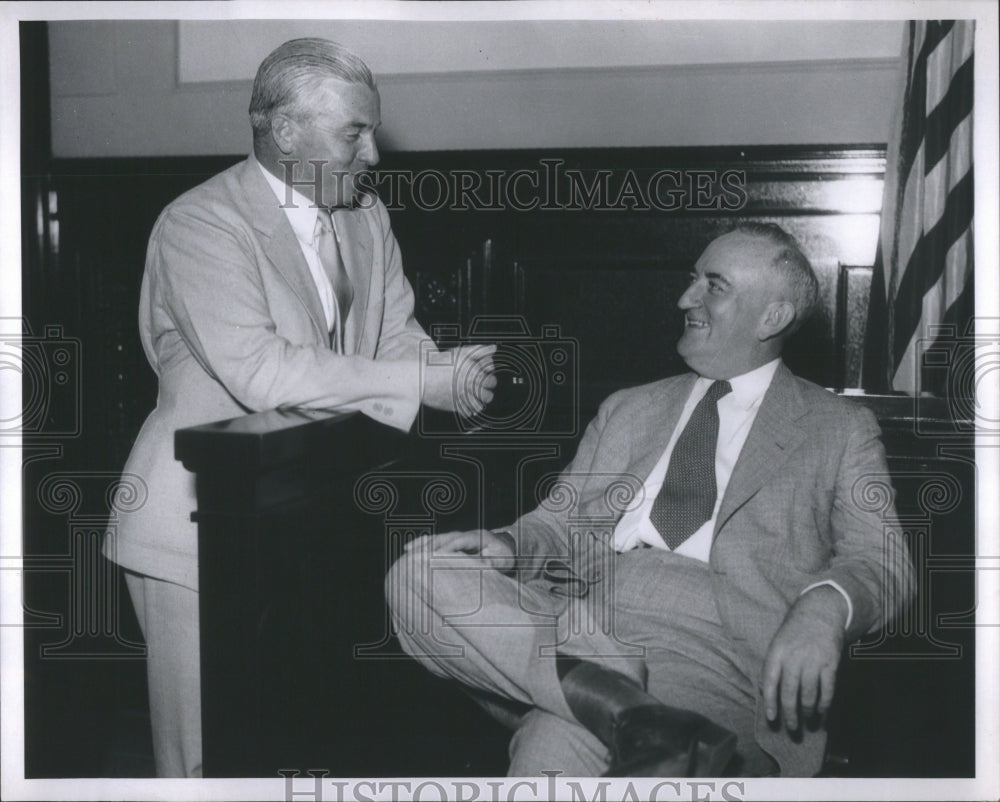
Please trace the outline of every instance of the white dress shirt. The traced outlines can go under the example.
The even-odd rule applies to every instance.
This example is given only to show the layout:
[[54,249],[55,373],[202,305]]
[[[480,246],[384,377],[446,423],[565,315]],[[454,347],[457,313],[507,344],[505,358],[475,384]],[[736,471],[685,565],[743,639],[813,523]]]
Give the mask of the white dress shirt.
[[[715,459],[717,495],[711,518],[675,549],[677,553],[708,563],[718,513],[735,465],[758,413],[760,406],[780,363],[779,358],[746,373],[728,380],[733,390],[718,400],[719,428]],[[697,405],[707,392],[714,380],[700,376],[695,382],[664,452],[645,481],[637,504],[626,511],[615,528],[613,544],[616,551],[623,552],[644,545],[665,550],[670,550],[650,520],[650,512],[663,483],[674,447]],[[848,612],[845,627],[849,626],[853,615],[853,605],[846,591],[831,579],[806,586],[802,593],[822,585],[830,585],[842,594],[847,604]]]
[[[273,191],[293,230],[298,241],[320,299],[326,320],[328,331],[333,331],[337,319],[338,311],[331,282],[321,262],[315,241],[315,233],[318,210],[314,203],[276,177],[260,164],[256,163]],[[335,216],[331,215],[336,239],[340,242]],[[285,204],[291,189],[292,205]]]
[[[755,419],[761,402],[780,363],[779,358],[749,372],[730,379],[732,391],[718,399],[719,431],[716,449],[715,464],[717,495],[711,518],[677,548],[675,552],[708,562],[717,515],[734,467]],[[696,407],[713,383],[712,379],[699,377],[695,382],[664,452],[645,481],[640,504],[626,512],[615,527],[614,546],[617,551],[626,551],[644,544],[657,548],[670,550],[650,520],[650,512],[663,483],[674,447]]]

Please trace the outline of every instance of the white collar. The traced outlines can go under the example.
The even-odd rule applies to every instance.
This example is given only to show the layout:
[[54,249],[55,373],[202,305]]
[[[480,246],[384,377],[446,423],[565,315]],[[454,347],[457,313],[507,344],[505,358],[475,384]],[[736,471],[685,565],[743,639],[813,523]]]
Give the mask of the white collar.
[[[287,185],[257,161],[255,157],[251,157],[257,165],[274,193],[279,204],[285,213],[294,232],[299,240],[308,244],[313,244],[318,208],[307,198],[292,187]],[[289,190],[291,190],[292,205],[286,205]]]
[[[781,361],[780,357],[746,373],[733,377],[728,380],[732,388],[732,399],[740,407],[748,410],[760,403],[771,383]],[[706,389],[714,380],[699,376],[698,382],[704,383]]]

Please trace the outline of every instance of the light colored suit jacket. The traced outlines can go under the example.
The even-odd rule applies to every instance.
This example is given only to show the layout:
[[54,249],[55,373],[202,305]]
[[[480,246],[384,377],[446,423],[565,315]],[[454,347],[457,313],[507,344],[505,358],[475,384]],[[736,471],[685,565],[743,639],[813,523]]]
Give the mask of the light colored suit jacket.
[[167,207],[156,222],[149,243],[139,309],[139,329],[145,353],[158,378],[158,404],[141,429],[124,471],[139,478],[148,496],[138,510],[121,513],[117,537],[107,541],[104,553],[126,568],[197,589],[197,537],[190,515],[195,507],[194,476],[173,458],[175,430],[284,405],[359,411],[404,431],[411,426],[419,407],[419,350],[426,335],[413,318],[413,292],[403,273],[400,255],[384,205],[336,211],[343,259],[356,294],[345,324],[344,354],[334,353],[318,294],[293,229],[252,156],[181,196]]
[[[834,580],[850,595],[854,609],[847,642],[879,628],[912,593],[912,570],[891,502],[884,451],[877,422],[869,410],[797,377],[781,364],[768,390],[736,464],[720,508],[709,562],[719,615],[743,662],[743,670],[761,687],[763,663],[771,640],[791,606],[806,586],[827,579]],[[607,520],[617,481],[639,487],[664,451],[697,376],[689,374],[614,393],[588,427],[573,462],[564,470],[558,501],[541,505],[516,523],[520,555],[567,555],[567,535],[572,519]],[[778,762],[784,775],[811,776],[821,768],[826,732],[805,730],[799,743],[768,726],[759,699],[757,713],[757,740]]]

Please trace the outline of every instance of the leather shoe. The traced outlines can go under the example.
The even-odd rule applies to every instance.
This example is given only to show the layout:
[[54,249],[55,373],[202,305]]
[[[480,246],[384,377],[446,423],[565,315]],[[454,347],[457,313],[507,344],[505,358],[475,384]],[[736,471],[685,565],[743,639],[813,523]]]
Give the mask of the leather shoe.
[[633,678],[598,664],[560,655],[556,663],[564,697],[575,718],[609,748],[612,762],[605,776],[656,776],[697,777],[721,776],[735,751],[737,743],[735,734],[695,712],[666,706],[650,695]]
[[650,704],[626,709],[616,717],[610,748],[613,762],[604,776],[615,777],[633,776],[680,777],[720,777],[735,753],[737,742],[735,734],[700,715],[689,711],[660,704]]

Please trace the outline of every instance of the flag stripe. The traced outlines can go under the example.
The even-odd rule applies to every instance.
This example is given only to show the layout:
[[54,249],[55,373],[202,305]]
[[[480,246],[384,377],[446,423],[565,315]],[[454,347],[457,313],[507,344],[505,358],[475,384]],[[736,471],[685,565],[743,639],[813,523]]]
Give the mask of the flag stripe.
[[974,298],[972,234],[970,229],[949,252],[948,265],[942,280],[924,299],[924,312],[928,319],[937,319],[940,307],[946,310],[938,322],[914,333],[900,361],[892,382],[893,389],[912,393],[915,387],[941,395],[946,395],[952,389],[941,383],[945,377],[945,372],[922,369],[921,358],[931,345],[944,341],[954,342],[956,337],[968,336],[972,334],[971,326],[974,319]]
[[973,108],[973,60],[970,56],[956,71],[950,87],[941,102],[927,115],[926,128],[925,158],[928,164],[936,164],[944,155],[948,149],[955,121],[962,120],[970,116]]
[[[971,257],[971,230],[967,229],[963,236],[958,239],[949,250],[945,260],[945,268],[938,281],[930,288],[921,301],[922,311],[921,318],[930,321],[936,320],[939,310],[951,308],[962,294],[971,275],[972,266]],[[914,354],[925,351],[938,329],[944,324],[943,320],[939,323],[929,323],[923,327],[918,327],[911,337],[902,355],[894,383],[897,389],[907,389],[906,378],[913,375],[914,366],[918,364],[914,358]],[[900,382],[900,376],[904,377]]]
[[925,103],[926,114],[930,116],[931,112],[937,107],[949,90],[954,76],[960,66],[971,56],[972,32],[967,26],[960,23],[953,26],[929,55],[927,61],[927,87]]
[[[932,228],[927,231],[917,244],[903,271],[896,295],[897,306],[906,298],[921,297],[937,280],[943,267],[940,262],[951,246],[971,223],[973,208],[973,175],[970,170],[949,193],[944,213]],[[915,271],[914,266],[922,266]]]
[[[926,55],[922,50],[916,51],[913,40],[916,23],[910,22],[911,38],[909,65],[903,99],[901,127],[899,145],[898,162],[889,169],[896,169],[901,176],[907,175],[922,144],[922,122],[925,116],[926,88]],[[905,185],[903,180],[900,185],[900,193]],[[920,121],[920,126],[915,125],[915,121]],[[902,199],[898,196],[897,202]]]
[[946,153],[927,173],[924,179],[922,227],[925,232],[932,229],[943,216],[949,194],[971,170],[971,133],[972,119],[969,115],[953,131],[950,148]]
[[934,286],[944,269],[944,257],[951,246],[971,224],[973,212],[973,175],[969,170],[950,193],[944,214],[938,222],[919,242],[905,269],[893,303],[896,325],[893,334],[893,354],[897,360],[902,357],[908,342],[924,316],[922,298]]
[[[930,55],[953,27],[954,22],[928,22],[922,44],[912,46],[909,59],[910,67],[904,97],[901,144],[900,149],[899,165],[903,174],[907,172],[923,139],[923,122],[926,116],[927,72],[927,62]],[[911,40],[920,24],[911,21]]]
[[950,309],[964,291],[966,283],[971,279],[973,263],[973,238],[971,225],[949,250],[946,260],[946,268],[942,276],[943,290],[943,301],[945,309]]
[[945,150],[948,159],[937,158],[925,175],[926,149],[918,149],[907,172],[904,187],[894,213],[895,221],[891,234],[895,244],[892,264],[897,268],[892,274],[893,283],[898,284],[900,272],[909,262],[923,232],[931,230],[943,214],[947,194],[971,167],[971,116],[967,115],[951,134],[951,151]]
[[894,295],[902,272],[911,259],[918,244],[924,225],[924,151],[922,145],[918,150],[909,169],[904,175],[904,188],[894,213],[896,220],[895,224],[893,257],[891,263],[891,271],[890,297]]
[[966,254],[967,264],[965,270],[966,279],[954,300],[949,306],[942,319],[942,323],[953,327],[958,336],[967,337],[974,335],[974,325],[975,321],[973,267],[974,259],[971,235]]
[[[982,372],[953,371],[942,371],[923,366],[920,382],[921,389],[958,400],[956,404],[949,405],[954,409],[963,411],[971,417],[976,414],[975,396],[977,392],[976,381],[984,376]],[[946,346],[953,346],[956,336],[960,338],[970,338],[975,334],[974,283],[971,279],[965,283],[962,293],[942,316],[942,335],[934,342]],[[971,270],[972,252],[970,248],[969,257]],[[944,348],[938,347],[939,352]]]
[[[892,388],[920,394],[926,381],[942,384],[944,371],[922,366],[923,354],[935,338],[962,336],[968,328],[974,288],[972,239],[974,174],[972,162],[973,67],[973,21],[917,21],[909,23],[901,64],[907,70],[899,76],[900,94],[889,138],[880,235],[877,243],[865,345],[863,371],[866,389],[880,391]],[[941,328],[945,322],[954,323],[948,332]]]

